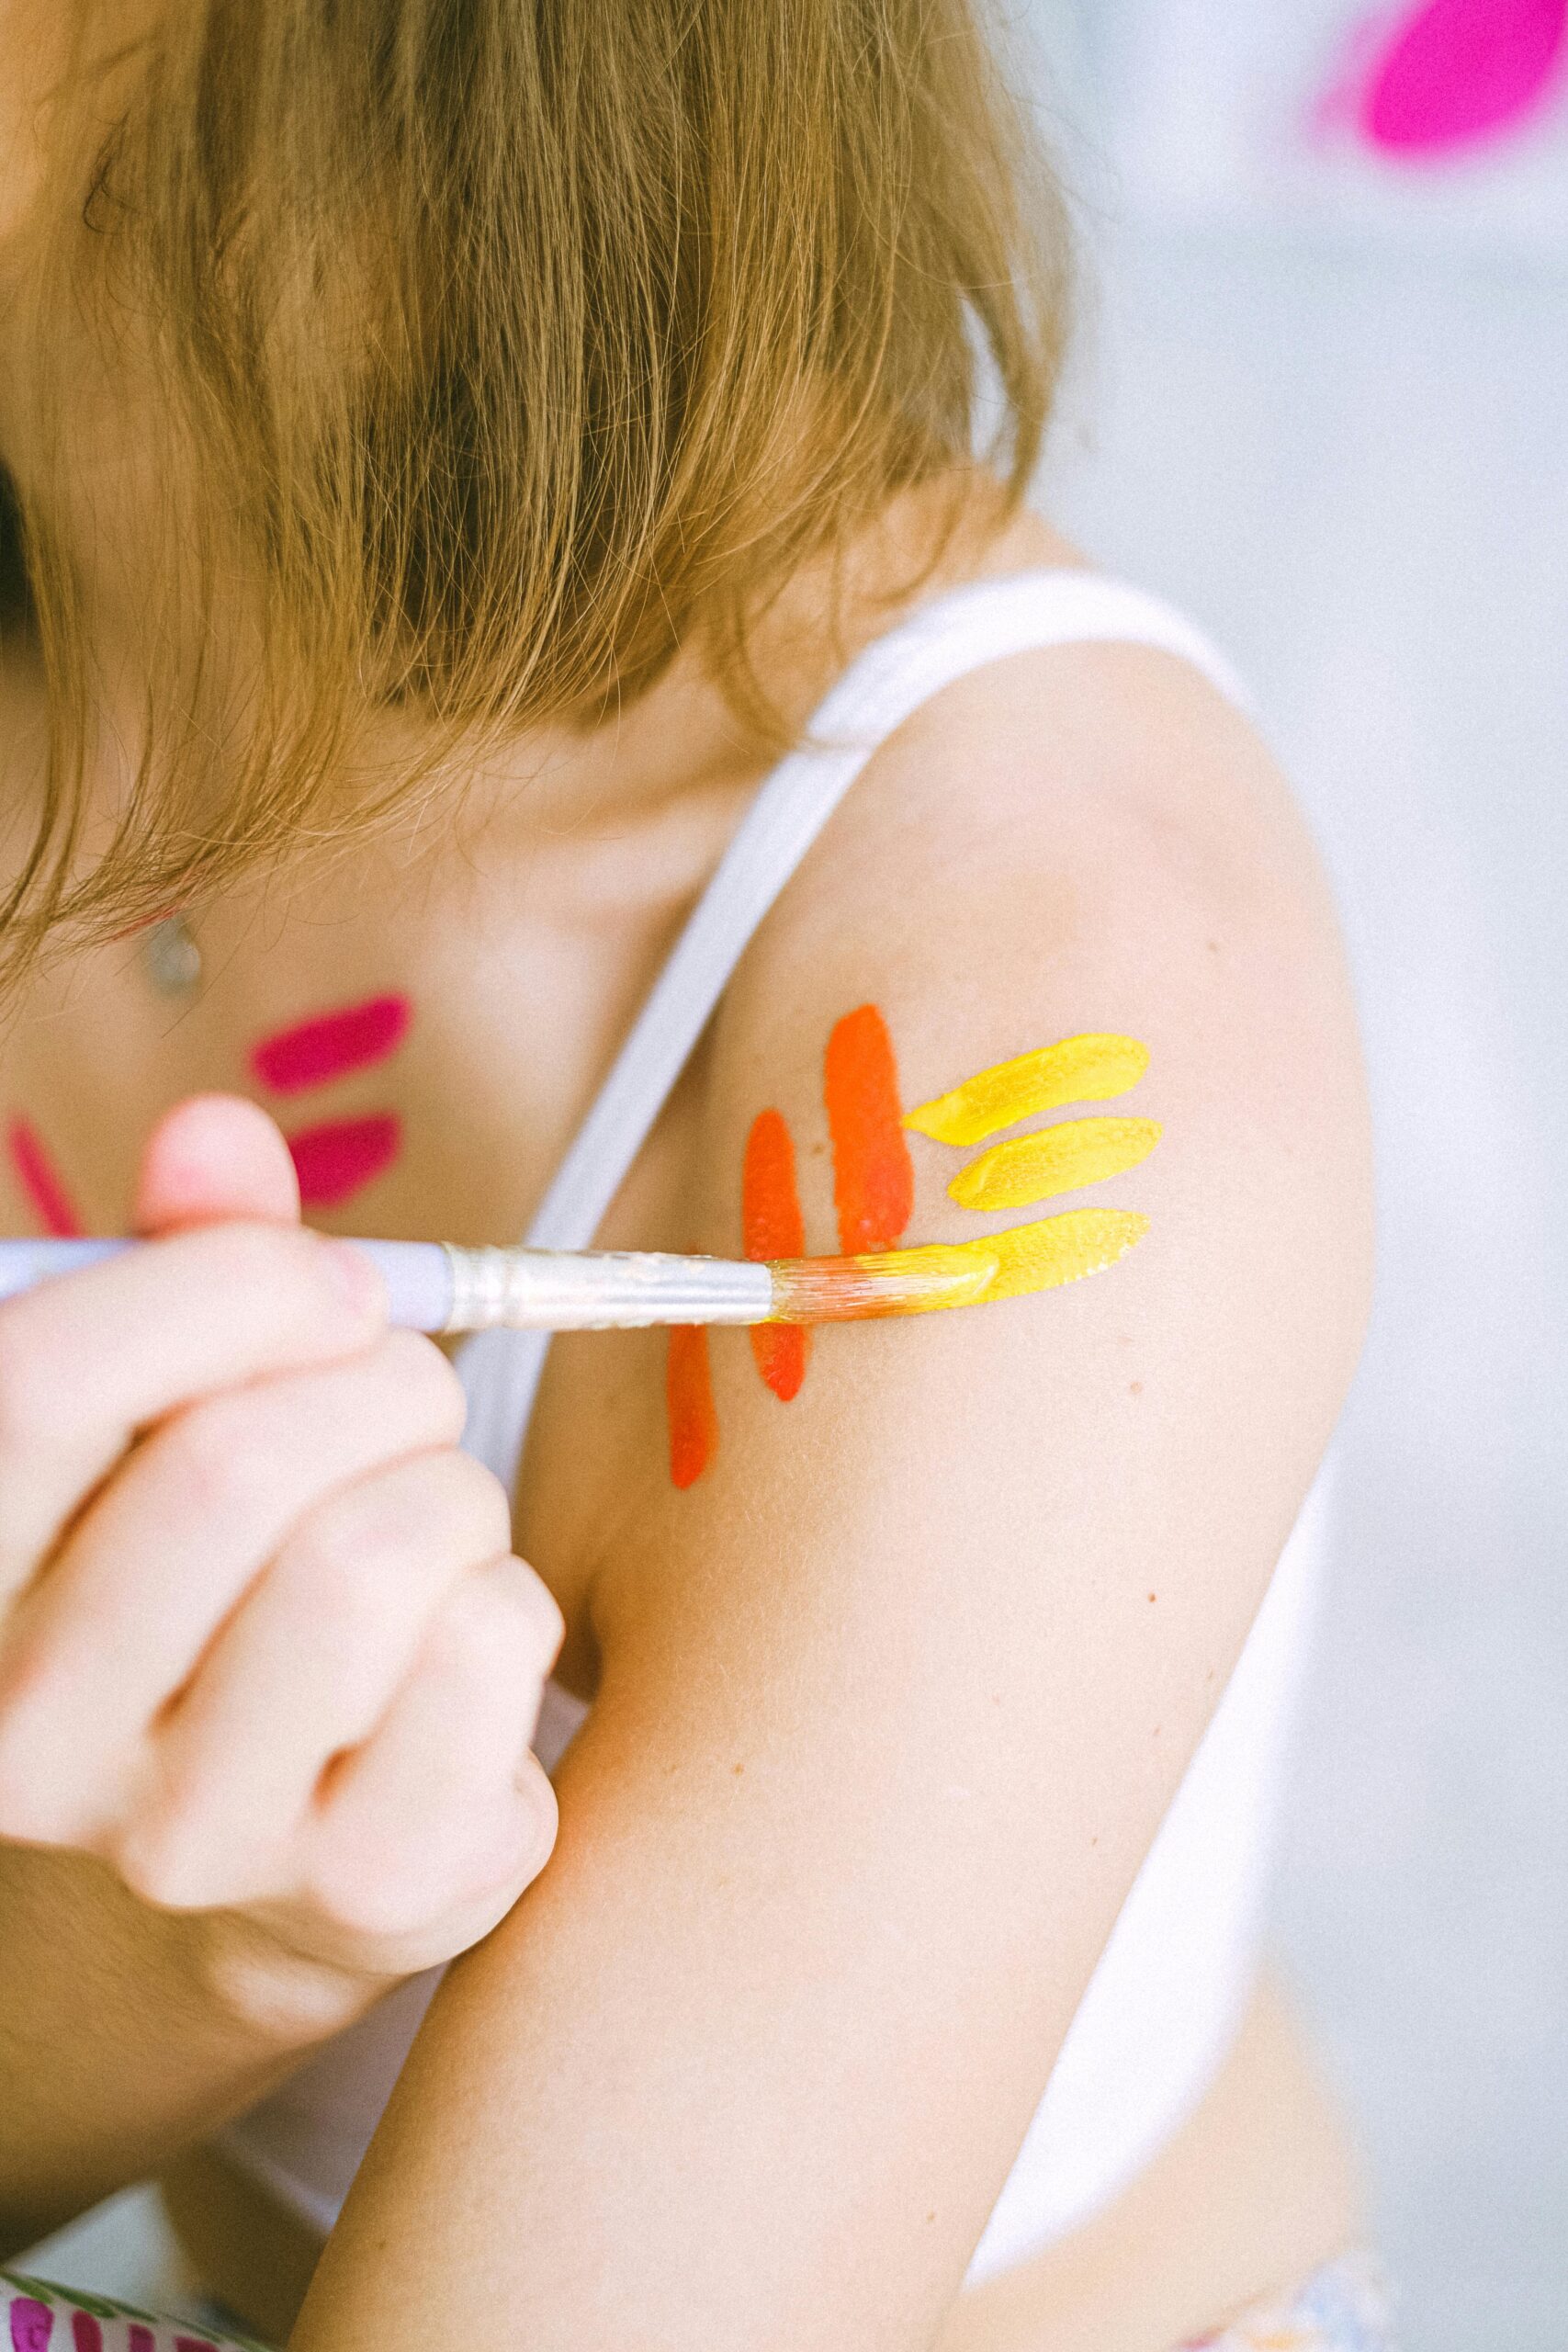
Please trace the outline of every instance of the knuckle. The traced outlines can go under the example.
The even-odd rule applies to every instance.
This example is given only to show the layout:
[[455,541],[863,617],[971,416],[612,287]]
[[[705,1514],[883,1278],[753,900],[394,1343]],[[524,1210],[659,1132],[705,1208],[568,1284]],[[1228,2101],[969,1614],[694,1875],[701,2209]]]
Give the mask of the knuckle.
[[442,1610],[432,1631],[431,1645],[436,1668],[468,1691],[475,1707],[492,1705],[506,1715],[514,1714],[524,1693],[532,1706],[558,1649],[563,1629],[559,1610],[536,1577],[519,1562],[507,1561],[502,1569],[486,1569],[466,1579]]
[[518,1866],[526,1870],[528,1883],[542,1871],[554,1851],[559,1826],[558,1803],[555,1789],[538,1758],[530,1752],[518,1770],[516,1798],[513,1810],[517,1825]]
[[208,1240],[213,1255],[213,1277],[216,1293],[248,1302],[264,1302],[266,1314],[278,1329],[318,1336],[324,1326],[336,1326],[355,1320],[347,1292],[334,1286],[328,1271],[329,1262],[317,1240],[299,1227],[236,1221],[211,1228]]
[[451,1466],[447,1474],[453,1482],[453,1502],[462,1510],[465,1527],[468,1529],[472,1557],[492,1561],[509,1552],[512,1539],[512,1515],[510,1500],[503,1487],[490,1470],[468,1455],[455,1451],[443,1458]]
[[368,1943],[390,1943],[417,1935],[427,1927],[439,1907],[429,1870],[410,1867],[406,1861],[383,1853],[376,1856],[350,1855],[340,1859],[335,1867],[317,1873],[310,1886],[311,1905],[320,1920],[336,1936]]
[[504,1493],[484,1467],[452,1449],[395,1462],[334,1497],[318,1511],[299,1538],[324,1585],[353,1605],[383,1593],[387,1577],[413,1568],[437,1552],[453,1556],[495,1555],[510,1540]]
[[497,1605],[511,1621],[526,1655],[536,1661],[541,1675],[547,1673],[558,1657],[565,1638],[566,1623],[559,1605],[536,1570],[513,1555],[502,1562],[491,1575]]
[[207,1276],[214,1295],[232,1293],[242,1297],[254,1295],[288,1301],[301,1286],[303,1272],[297,1240],[292,1229],[234,1219],[208,1228],[201,1239],[211,1259]]
[[167,1812],[155,1817],[134,1819],[121,1827],[109,1843],[107,1858],[129,1893],[148,1908],[170,1912],[183,1912],[210,1907],[221,1897],[214,1885],[211,1869],[177,1814]]
[[459,1898],[469,1906],[477,1900],[505,1909],[542,1873],[553,1854],[558,1829],[558,1810],[554,1790],[536,1759],[528,1758],[532,1772],[519,1772],[503,1791],[488,1791],[489,1802],[472,1826],[470,1852]]
[[444,1677],[471,1687],[476,1682],[485,1687],[494,1676],[496,1666],[493,1630],[483,1607],[465,1585],[451,1596],[437,1614],[425,1641],[424,1660]]
[[393,1329],[388,1332],[378,1349],[378,1365],[407,1415],[438,1442],[456,1444],[467,1418],[467,1398],[456,1367],[432,1340],[422,1334]]
[[503,1487],[481,1464],[453,1447],[446,1447],[403,1464],[396,1476],[388,1479],[376,1498],[389,1531],[396,1532],[404,1550],[439,1547],[455,1564],[492,1560],[508,1549],[511,1540],[510,1508]]
[[387,1513],[378,1513],[369,1498],[357,1498],[320,1511],[299,1531],[289,1546],[286,1567],[289,1579],[308,1599],[311,1623],[319,1637],[345,1644],[352,1655],[361,1628],[384,1602],[388,1577],[406,1549],[406,1538]]
[[237,1218],[207,1227],[204,1237],[216,1260],[218,1280],[240,1289],[264,1288],[272,1292],[281,1283],[299,1283],[303,1272],[297,1227]]
[[73,1770],[73,1751],[81,1746],[73,1737],[70,1704],[42,1659],[24,1650],[7,1659],[0,1699],[0,1836],[15,1842],[60,1846],[79,1843],[87,1826],[82,1797],[80,1764]]
[[[559,1821],[553,1790],[540,1769],[500,1790],[491,1782],[454,1793],[442,1836],[415,1838],[392,1833],[336,1855],[312,1876],[311,1908],[334,1935],[381,1947],[440,1940],[446,1957],[485,1930],[543,1871],[553,1850]],[[452,1933],[455,1921],[466,1923],[465,1933]]]
[[477,1695],[489,1691],[512,1672],[513,1660],[505,1654],[505,1634],[511,1632],[482,1589],[482,1578],[465,1578],[430,1629],[430,1645],[437,1669]]
[[20,1844],[53,1845],[69,1842],[73,1825],[60,1792],[51,1786],[51,1776],[39,1772],[28,1744],[0,1731],[0,1838]]
[[254,1405],[242,1392],[204,1400],[174,1417],[162,1442],[169,1449],[190,1510],[203,1515],[226,1515],[248,1510],[265,1498],[276,1477],[276,1464],[258,1423]]

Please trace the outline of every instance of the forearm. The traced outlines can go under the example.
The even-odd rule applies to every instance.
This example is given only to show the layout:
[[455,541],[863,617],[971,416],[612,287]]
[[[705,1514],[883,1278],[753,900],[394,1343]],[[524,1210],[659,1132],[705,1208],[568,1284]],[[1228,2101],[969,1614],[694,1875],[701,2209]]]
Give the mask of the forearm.
[[[907,1896],[918,1837],[950,1856],[967,1843],[937,1745],[893,1787],[871,1751],[888,1747],[881,1727],[845,1722],[840,1738],[787,1754],[760,1722],[747,1734],[711,1703],[705,1731],[670,1688],[648,1712],[644,1763],[601,1711],[562,1769],[562,1839],[551,1869],[495,1934],[451,1971],[426,2021],[313,2282],[290,2352],[401,2352],[435,2335],[453,2342],[503,2310],[510,2339],[541,2352],[630,2343],[762,2352],[807,2342],[826,2352],[908,2352],[934,2337],[1023,2129],[1077,1984],[1043,2014],[1051,1985],[997,1955],[1009,1938],[966,1885],[942,1921],[911,1920]],[[953,2017],[981,2029],[954,2066]],[[1066,1963],[1076,1980],[1092,1960],[1092,1930]],[[796,1701],[806,1676],[784,1673]],[[833,1823],[832,1853],[816,1832]]]
[[261,2095],[325,2036],[364,2010],[379,1985],[291,1962],[284,1952],[213,1916],[160,1913],[132,1898],[105,1866],[74,1855],[0,1845],[0,2259],[27,2246],[118,2188],[155,2172],[171,2154]]

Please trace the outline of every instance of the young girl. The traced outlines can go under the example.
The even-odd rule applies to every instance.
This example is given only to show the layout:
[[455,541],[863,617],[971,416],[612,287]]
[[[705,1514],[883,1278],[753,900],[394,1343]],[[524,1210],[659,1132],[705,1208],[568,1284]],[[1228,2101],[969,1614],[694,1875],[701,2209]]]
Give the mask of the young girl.
[[[1023,507],[1063,338],[1062,220],[971,0],[0,0],[0,459],[4,459],[5,1213],[10,1233],[139,1230],[147,1248],[0,1306],[0,2208],[17,2252],[121,2184],[155,2175],[206,2290],[246,2327],[309,2352],[504,2341],[536,2351],[1166,2352],[1178,2344],[1386,2345],[1338,2127],[1258,1956],[1259,1881],[1314,1541],[1303,1511],[1357,1354],[1368,1288],[1367,1136],[1334,920],[1299,823],[1221,660],[1166,607],[1103,579]],[[502,1242],[795,1258],[937,1246],[954,1310],[820,1329],[487,1336],[457,1359],[403,1331],[339,1233]],[[25,2281],[7,2288],[13,2344],[151,2351],[152,2324]]]

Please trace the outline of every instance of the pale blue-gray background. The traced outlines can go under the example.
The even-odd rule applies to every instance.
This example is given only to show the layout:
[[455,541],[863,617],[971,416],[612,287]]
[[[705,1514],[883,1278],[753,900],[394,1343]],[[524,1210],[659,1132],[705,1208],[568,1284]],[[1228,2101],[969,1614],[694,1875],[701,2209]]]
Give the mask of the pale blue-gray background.
[[[1568,146],[1560,120],[1491,162],[1418,179],[1284,149],[1353,0],[1036,0],[1021,9],[1099,287],[1041,497],[1097,558],[1190,606],[1241,663],[1308,808],[1336,880],[1360,992],[1377,1114],[1382,1200],[1382,1281],[1373,1338],[1343,1434],[1340,1532],[1279,1888],[1279,1938],[1365,2140],[1382,2240],[1403,2283],[1410,2352],[1560,2352],[1568,2339],[1568,1350],[1562,1173],[1568,1153]],[[132,2199],[56,2255],[59,2275],[143,2292],[157,2248]]]
[[1168,593],[1207,623],[1247,673],[1329,861],[1359,985],[1376,1113],[1382,1198],[1381,1284],[1371,1342],[1343,1432],[1340,1532],[1279,1892],[1279,1935],[1367,2145],[1383,2242],[1403,2281],[1411,2352],[1562,2352],[1568,2330],[1568,1273],[1562,1218],[1568,1143],[1568,122],[1562,102],[1509,148],[1446,171],[1404,172],[1289,149],[1307,77],[1361,7],[1318,0],[1036,0],[1032,31],[1048,70],[1047,102],[1087,232],[1098,295],[1044,486],[1048,506],[1100,561]]

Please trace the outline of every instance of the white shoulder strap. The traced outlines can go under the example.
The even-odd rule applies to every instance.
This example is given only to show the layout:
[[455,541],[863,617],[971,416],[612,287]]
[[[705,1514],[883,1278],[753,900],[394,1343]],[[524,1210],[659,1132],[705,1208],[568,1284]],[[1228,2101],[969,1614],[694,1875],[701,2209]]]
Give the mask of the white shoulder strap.
[[[761,922],[859,774],[887,739],[938,692],[977,669],[1018,652],[1089,641],[1134,643],[1167,650],[1197,669],[1228,699],[1246,709],[1247,699],[1233,672],[1198,630],[1158,599],[1089,571],[1042,570],[972,585],[938,599],[864,650],[818,706],[802,747],[784,759],[761,786],[637,1017],[525,1238],[529,1246],[560,1250],[588,1249],[741,957]],[[466,1444],[512,1484],[550,1335],[488,1332],[468,1342],[458,1359],[470,1406]]]

